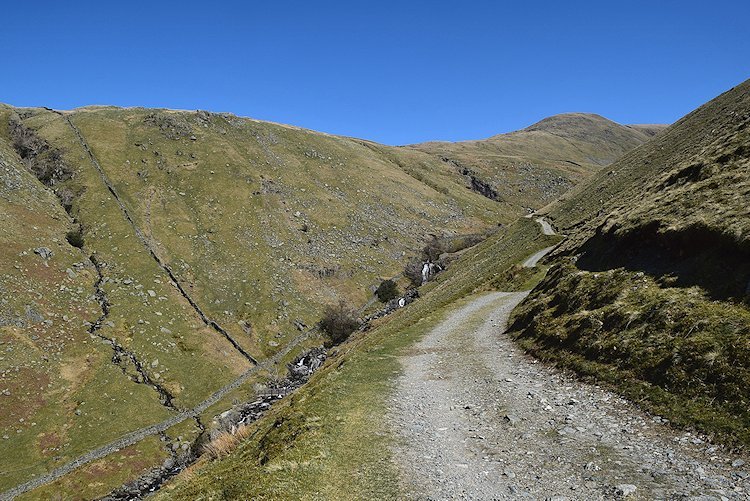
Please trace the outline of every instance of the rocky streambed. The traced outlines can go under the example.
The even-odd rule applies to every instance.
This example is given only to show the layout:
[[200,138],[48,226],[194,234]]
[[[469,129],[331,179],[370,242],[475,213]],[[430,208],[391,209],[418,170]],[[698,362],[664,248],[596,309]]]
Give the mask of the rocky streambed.
[[170,443],[170,438],[165,434],[160,434],[171,455],[161,465],[150,470],[136,479],[120,487],[101,499],[108,501],[125,501],[142,498],[154,493],[166,482],[197,461],[205,452],[204,445],[226,433],[233,433],[241,426],[249,424],[257,420],[274,404],[304,384],[309,378],[326,361],[327,351],[319,346],[297,357],[292,363],[288,364],[288,376],[282,380],[271,383],[251,401],[238,404],[215,417],[208,427],[204,426],[200,419],[196,417],[196,422],[202,433],[192,442],[178,441]]

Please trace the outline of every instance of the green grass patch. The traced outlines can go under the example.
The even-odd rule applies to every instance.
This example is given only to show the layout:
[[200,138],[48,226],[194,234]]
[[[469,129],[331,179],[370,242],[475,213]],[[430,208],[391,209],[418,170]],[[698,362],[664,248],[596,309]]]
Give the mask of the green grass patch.
[[750,445],[750,404],[747,391],[750,386],[750,313],[742,303],[712,301],[698,288],[667,288],[646,275],[619,269],[600,273],[583,272],[568,263],[555,267],[514,313],[511,333],[525,349],[537,356],[609,384],[614,389],[650,411],[665,416],[678,426],[693,427],[728,442]]
[[165,448],[165,444],[157,437],[148,437],[137,444],[124,448],[108,457],[85,465],[74,475],[67,475],[53,482],[18,497],[19,500],[72,500],[79,501],[102,498],[114,489],[127,482],[132,480],[145,473],[153,466],[161,463],[169,456]]

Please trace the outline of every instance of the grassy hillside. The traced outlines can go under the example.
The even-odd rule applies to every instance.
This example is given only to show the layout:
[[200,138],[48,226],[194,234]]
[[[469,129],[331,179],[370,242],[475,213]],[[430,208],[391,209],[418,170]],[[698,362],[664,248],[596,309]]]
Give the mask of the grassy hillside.
[[[533,189],[516,198],[493,199],[451,164],[415,148],[396,148],[223,114],[95,107],[68,112],[0,106],[0,156],[5,187],[0,203],[3,255],[0,285],[1,385],[5,413],[0,427],[5,453],[0,460],[0,491],[21,483],[135,430],[164,420],[191,408],[259,362],[268,359],[317,322],[325,305],[344,299],[358,306],[368,301],[381,278],[397,275],[434,235],[450,237],[492,233],[543,201]],[[198,416],[163,435],[161,441],[153,436],[119,454],[100,460],[51,486],[54,490],[85,497],[101,496],[126,479],[169,456],[168,447],[185,443],[235,400],[247,400],[272,375],[262,371]],[[474,275],[464,275],[466,289],[483,273],[478,267]],[[288,354],[323,341],[314,336]],[[529,186],[548,181],[544,172],[530,181]]]
[[750,132],[750,82],[745,82],[684,117],[648,144],[629,153],[549,209],[549,216],[569,237],[552,258],[555,267],[518,310],[514,327],[517,338],[532,352],[609,382],[633,399],[683,425],[689,425],[743,444],[750,444],[750,406],[747,397],[750,386]]
[[228,456],[212,461],[206,458],[163,489],[158,497],[167,499],[236,498],[259,499],[359,499],[364,498],[393,499],[399,496],[397,477],[391,457],[392,438],[384,414],[391,385],[401,368],[397,358],[464,298],[475,293],[495,288],[523,290],[543,276],[544,270],[522,269],[518,264],[535,251],[558,242],[560,237],[541,235],[538,224],[528,219],[521,219],[505,230],[466,252],[452,268],[421,289],[422,298],[382,320],[378,326],[343,345],[333,358],[309,383],[251,427],[244,442]]
[[495,194],[496,198],[523,207],[536,209],[554,200],[584,179],[657,134],[665,126],[653,125],[624,126],[594,114],[570,113],[550,117],[519,131],[499,135],[483,140],[452,143],[434,142],[419,144],[412,147],[437,156],[468,178],[474,177]]
[[389,454],[391,444],[382,411],[399,367],[396,357],[429,330],[455,301],[484,288],[512,289],[541,280],[515,314],[512,334],[532,353],[601,381],[678,425],[695,427],[739,444],[747,444],[750,343],[748,232],[750,189],[749,164],[750,83],[745,83],[702,107],[656,137],[654,141],[632,151],[561,202],[545,210],[568,236],[546,262],[552,265],[547,275],[525,276],[512,263],[559,238],[539,236],[534,221],[524,219],[463,255],[439,281],[425,286],[421,300],[385,319],[374,331],[344,346],[335,359],[295,396],[251,427],[238,449],[219,460],[203,462],[163,490],[161,498],[178,499],[251,497],[269,500],[283,495],[299,498],[338,497],[342,495],[396,497],[400,494]]
[[[0,245],[2,252],[0,263],[0,395],[3,410],[0,414],[0,437],[3,452],[0,456],[0,486],[9,487],[85,451],[99,440],[118,436],[132,427],[142,426],[169,413],[151,394],[152,390],[123,376],[124,369],[110,362],[113,352],[111,347],[102,343],[102,339],[89,333],[89,328],[103,313],[93,294],[97,273],[87,254],[69,244],[66,236],[75,226],[54,195],[36,180],[21,162],[6,140],[0,136],[0,220]],[[130,468],[127,460],[122,468]]]

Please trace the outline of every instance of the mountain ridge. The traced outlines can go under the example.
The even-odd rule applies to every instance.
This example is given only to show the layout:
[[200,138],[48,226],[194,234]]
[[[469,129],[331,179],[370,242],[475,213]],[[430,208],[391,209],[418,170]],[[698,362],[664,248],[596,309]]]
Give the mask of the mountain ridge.
[[[626,152],[653,138],[637,128],[621,125],[598,115],[581,113],[570,113],[549,117],[518,131],[498,135],[482,140],[452,143],[440,142],[431,142],[408,146],[435,156],[474,176],[501,198],[516,204],[524,204],[524,196],[529,192],[545,206],[579,183],[592,172],[596,172]],[[526,205],[530,212],[541,207]]]

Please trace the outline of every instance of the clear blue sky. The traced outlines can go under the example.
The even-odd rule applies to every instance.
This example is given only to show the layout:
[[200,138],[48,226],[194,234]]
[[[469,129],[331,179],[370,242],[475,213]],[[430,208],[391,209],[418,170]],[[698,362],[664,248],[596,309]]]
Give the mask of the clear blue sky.
[[2,2],[0,37],[0,102],[23,106],[47,106],[64,109],[90,104],[161,107],[223,111],[396,145],[434,139],[456,140],[478,138],[521,128],[549,115],[570,111],[595,112],[622,123],[670,123],[725,90],[750,77],[750,3],[746,1],[512,1],[271,1],[93,2],[71,1]]

